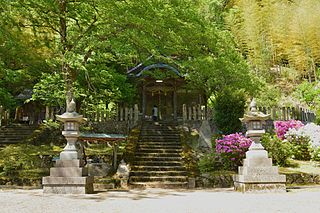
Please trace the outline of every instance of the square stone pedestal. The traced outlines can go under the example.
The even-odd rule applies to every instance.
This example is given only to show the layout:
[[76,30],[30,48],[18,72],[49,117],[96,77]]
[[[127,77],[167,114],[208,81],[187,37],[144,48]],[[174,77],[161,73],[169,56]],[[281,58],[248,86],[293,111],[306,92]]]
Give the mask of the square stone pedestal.
[[272,159],[265,157],[254,157],[250,158],[244,159],[244,165],[238,168],[239,174],[234,176],[234,187],[236,191],[245,192],[286,192],[286,188],[285,183],[286,183],[286,179],[285,175],[279,175],[277,166],[272,166]]
[[42,183],[43,187],[43,193],[68,194],[82,194],[93,193],[93,177],[88,176],[87,168],[82,167],[82,161],[78,159],[76,160],[57,160],[55,167],[50,169],[50,176],[46,177],[43,177]]

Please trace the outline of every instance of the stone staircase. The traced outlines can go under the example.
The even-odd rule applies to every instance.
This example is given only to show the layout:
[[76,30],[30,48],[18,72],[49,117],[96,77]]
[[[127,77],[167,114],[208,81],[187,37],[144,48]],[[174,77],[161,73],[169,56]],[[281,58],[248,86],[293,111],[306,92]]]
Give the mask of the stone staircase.
[[12,144],[20,143],[29,136],[31,135],[36,128],[36,126],[24,124],[12,124],[12,125],[0,128],[0,146],[2,146]]
[[135,155],[135,159],[131,168],[130,177],[130,185],[134,187],[145,187],[168,188],[187,188],[187,172],[183,164],[181,155],[182,149],[179,132],[176,129],[174,123],[156,122],[144,122],[141,128],[141,132]]

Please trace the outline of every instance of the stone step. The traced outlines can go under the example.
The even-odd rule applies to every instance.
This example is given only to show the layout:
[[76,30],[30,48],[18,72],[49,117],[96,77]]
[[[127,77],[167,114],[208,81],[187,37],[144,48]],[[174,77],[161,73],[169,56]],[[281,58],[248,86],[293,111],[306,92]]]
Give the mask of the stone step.
[[140,148],[136,150],[138,151],[136,152],[152,153],[181,153],[182,151],[182,149],[154,149],[150,148],[152,149],[146,148]]
[[186,170],[185,167],[178,165],[180,166],[160,166],[162,167],[156,166],[149,166],[139,165],[141,166],[137,165],[133,165],[131,168],[132,171],[173,171],[171,170],[178,171],[184,171]]
[[249,174],[256,175],[267,175],[278,174],[278,168],[277,166],[263,167],[245,167],[241,166],[237,168],[240,175],[251,175]]
[[181,161],[135,161],[134,160],[133,165],[142,166],[181,166],[183,165]]
[[173,136],[180,136],[180,134],[178,132],[174,131],[165,131],[153,130],[155,131],[150,130],[148,131],[143,131],[139,134],[142,136],[160,136],[164,135]]
[[139,144],[138,146],[138,150],[140,148],[157,149],[180,149],[183,147],[180,145],[168,145],[170,144],[166,145],[149,145]]
[[50,177],[78,177],[87,176],[88,174],[88,170],[86,168],[68,167],[52,167],[54,168],[50,168]]
[[172,189],[183,188],[187,188],[188,184],[188,182],[174,182],[167,181],[163,182],[134,182],[130,183],[130,186],[133,188],[161,188]]
[[36,127],[37,126],[18,124],[16,124],[12,126],[8,126],[0,128],[0,146],[19,143],[23,142],[23,140],[32,134]]
[[138,144],[151,145],[181,145],[180,141],[157,141],[159,142],[153,141],[139,141]]
[[159,181],[163,182],[167,181],[178,182],[183,182],[187,181],[187,176],[130,176],[130,182],[159,182]]
[[132,176],[186,176],[187,174],[187,172],[185,171],[131,171],[130,174]]
[[149,157],[145,156],[147,157],[143,156],[144,157],[140,156],[136,156],[135,159],[135,160],[140,161],[181,161],[182,159],[182,157],[161,157],[155,156],[157,157],[153,156]]
[[180,135],[167,135],[164,134],[160,135],[141,135],[140,138],[162,138],[160,139],[164,138],[168,139],[169,138],[179,139],[180,137]]
[[149,153],[141,152],[137,152],[136,151],[135,156],[148,157],[181,157],[180,153]]
[[56,167],[76,167],[80,168],[83,164],[82,160],[78,159],[72,160],[60,160],[60,159],[56,161],[55,166]]
[[140,138],[138,142],[173,142],[180,143],[180,139],[166,138],[168,139],[162,138],[152,138],[154,139],[150,138]]

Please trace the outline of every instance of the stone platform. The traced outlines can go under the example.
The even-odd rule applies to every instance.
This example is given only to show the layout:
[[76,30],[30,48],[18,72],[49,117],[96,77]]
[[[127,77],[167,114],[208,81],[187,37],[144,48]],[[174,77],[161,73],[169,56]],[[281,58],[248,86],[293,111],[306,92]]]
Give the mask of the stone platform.
[[238,169],[239,171],[238,175],[234,175],[234,187],[236,191],[245,192],[286,192],[286,185],[285,187],[286,180],[286,176],[278,173],[278,166],[272,166],[272,159],[264,155],[259,157],[257,156],[250,156],[250,150],[247,153],[247,159],[244,159],[244,165]]
[[43,189],[43,193],[66,194],[84,194],[93,193],[93,184],[94,178],[86,175],[88,174],[87,168],[82,167],[83,164],[82,161],[77,159],[78,160],[57,160],[55,167],[50,169],[50,176],[46,177],[43,177],[42,181]]

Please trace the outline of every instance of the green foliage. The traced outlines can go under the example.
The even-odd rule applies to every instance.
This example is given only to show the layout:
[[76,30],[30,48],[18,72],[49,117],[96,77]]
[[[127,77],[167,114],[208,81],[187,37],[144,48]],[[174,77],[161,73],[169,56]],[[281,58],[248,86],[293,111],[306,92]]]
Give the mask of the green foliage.
[[239,92],[231,91],[228,90],[218,94],[215,99],[213,107],[214,111],[214,120],[219,130],[222,134],[230,134],[236,132],[240,132],[242,129],[242,125],[239,119],[239,118],[243,117],[244,112],[245,108],[245,103],[246,103],[244,94],[240,91]]
[[[320,117],[320,97],[319,99],[320,91],[320,86],[319,82],[316,82],[310,83],[306,81],[305,81],[298,85],[294,93],[295,97],[296,97],[302,102],[306,103],[311,109],[315,110],[316,114],[318,118]],[[319,119],[318,120],[317,122],[319,123]]]
[[312,155],[312,150],[310,140],[311,139],[307,136],[300,136],[296,135],[298,136],[292,138],[290,141],[290,142],[293,146],[292,147],[292,154],[294,159],[299,160],[309,161],[312,158],[311,153]]
[[44,145],[38,146],[31,145],[25,144],[19,144],[17,145],[9,145],[4,148],[0,151],[0,175],[9,176],[15,176],[19,175],[22,171],[26,170],[30,170],[38,168],[47,168],[52,166],[51,158],[45,158],[44,156],[51,156],[58,154],[62,150],[60,147]]
[[[126,71],[151,55],[158,61],[174,64],[183,73],[188,73],[188,78],[193,86],[206,92],[208,96],[227,87],[234,89],[242,89],[247,92],[254,94],[257,84],[249,70],[248,65],[239,53],[229,32],[222,28],[222,15],[226,3],[222,1],[154,1],[150,0],[108,1],[99,0],[89,1],[53,1],[32,0],[28,1],[10,1],[1,6],[3,24],[0,26],[4,34],[4,46],[0,46],[0,55],[5,56],[6,51],[10,49],[10,53],[4,60],[4,67],[15,71],[20,70],[29,76],[28,86],[36,84],[33,99],[49,105],[63,104],[63,92],[74,84],[77,101],[89,104],[95,104],[101,100],[107,102],[116,102],[123,101],[131,104],[135,97],[135,89],[127,80]],[[14,96],[18,91],[7,91]],[[39,83],[40,73],[45,73],[41,78]],[[0,81],[0,88],[5,88]],[[45,94],[45,90],[53,93]],[[14,89],[16,85],[10,84]]]
[[219,156],[214,152],[209,153],[201,157],[198,163],[198,167],[201,173],[213,172],[216,171],[223,170],[224,168]]
[[63,79],[61,75],[56,73],[53,74],[43,73],[41,79],[33,88],[33,91],[32,100],[38,100],[40,101],[47,106],[63,106],[65,101],[65,88]]
[[320,147],[319,147],[315,149],[314,150],[312,153],[312,160],[315,161],[320,161]]
[[277,135],[264,134],[262,138],[261,139],[261,143],[268,152],[270,158],[272,158],[274,164],[281,166],[285,166],[289,164],[288,160],[292,155],[292,143],[283,141],[276,136]]
[[26,142],[29,144],[36,145],[49,145],[61,146],[66,143],[66,141],[64,137],[61,133],[62,129],[62,125],[56,121],[48,120],[47,121],[43,121],[45,122],[39,126],[27,140]]
[[302,78],[306,78],[310,81],[317,80],[317,65],[320,59],[318,37],[319,30],[318,23],[320,19],[316,14],[320,7],[319,1],[315,0],[307,0],[303,1],[295,0],[291,1],[285,0],[274,1],[266,0],[239,0],[235,1],[230,1],[231,8],[226,16],[226,20],[227,25],[231,30],[241,50],[242,54],[246,56],[252,67],[259,76],[263,76],[268,82],[272,83],[276,82],[279,87],[286,92],[292,92],[293,86],[297,84]]

